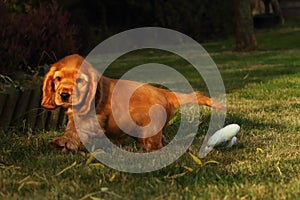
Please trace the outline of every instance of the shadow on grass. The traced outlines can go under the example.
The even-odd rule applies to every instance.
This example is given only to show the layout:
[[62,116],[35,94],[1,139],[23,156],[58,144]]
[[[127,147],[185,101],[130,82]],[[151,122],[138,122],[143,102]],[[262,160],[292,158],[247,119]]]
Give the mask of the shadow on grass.
[[269,129],[280,130],[284,130],[288,128],[285,125],[272,122],[268,122],[268,123],[260,121],[261,120],[253,120],[249,119],[241,114],[236,114],[228,112],[226,118],[226,123],[230,124],[231,123],[235,123],[240,125],[242,130],[247,131],[254,130],[252,129],[263,131],[265,131]]

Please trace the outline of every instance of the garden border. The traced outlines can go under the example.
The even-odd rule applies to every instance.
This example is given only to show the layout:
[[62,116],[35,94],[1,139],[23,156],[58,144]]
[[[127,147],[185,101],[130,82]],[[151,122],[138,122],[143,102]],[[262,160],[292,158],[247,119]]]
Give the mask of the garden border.
[[27,89],[6,88],[6,91],[0,91],[0,129],[5,131],[11,128],[23,128],[34,130],[56,130],[65,126],[67,122],[67,116],[64,108],[60,108],[55,110],[49,111],[45,109],[41,106],[41,93],[42,95],[41,84],[38,87],[30,89],[26,88]]

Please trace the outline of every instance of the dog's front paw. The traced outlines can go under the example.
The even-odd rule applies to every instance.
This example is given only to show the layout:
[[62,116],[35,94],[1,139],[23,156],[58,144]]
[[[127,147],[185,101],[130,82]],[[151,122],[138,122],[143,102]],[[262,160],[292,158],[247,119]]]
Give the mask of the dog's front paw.
[[62,152],[68,152],[70,151],[75,152],[83,148],[83,145],[80,140],[79,140],[65,136],[60,136],[62,137],[57,137],[49,141],[52,147],[56,148],[61,149]]

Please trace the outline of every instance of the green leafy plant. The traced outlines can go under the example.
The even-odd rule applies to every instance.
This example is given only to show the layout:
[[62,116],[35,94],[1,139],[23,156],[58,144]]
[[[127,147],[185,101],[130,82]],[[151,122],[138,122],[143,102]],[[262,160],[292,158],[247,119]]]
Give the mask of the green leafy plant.
[[3,91],[5,87],[12,87],[16,88],[17,87],[17,83],[14,81],[8,76],[0,74],[0,91]]

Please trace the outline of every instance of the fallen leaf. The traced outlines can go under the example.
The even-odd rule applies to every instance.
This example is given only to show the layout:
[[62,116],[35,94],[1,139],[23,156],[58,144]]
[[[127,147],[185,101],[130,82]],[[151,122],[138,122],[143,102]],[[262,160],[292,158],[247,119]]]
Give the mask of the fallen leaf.
[[202,161],[195,155],[190,152],[188,152],[191,157],[198,165],[202,166]]

